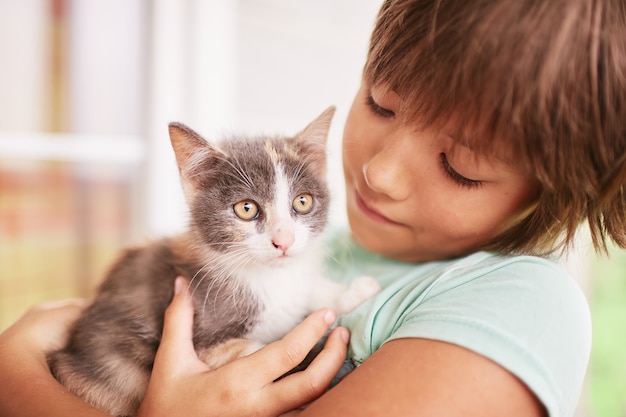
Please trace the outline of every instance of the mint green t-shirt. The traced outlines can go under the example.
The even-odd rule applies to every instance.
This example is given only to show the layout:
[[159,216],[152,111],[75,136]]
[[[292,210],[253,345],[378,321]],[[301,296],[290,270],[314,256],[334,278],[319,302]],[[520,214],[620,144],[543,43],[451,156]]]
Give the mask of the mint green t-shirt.
[[327,263],[327,269],[331,278],[345,282],[365,274],[377,279],[383,288],[380,293],[340,319],[338,323],[351,329],[349,360],[358,365],[386,342],[394,339],[416,337],[443,341],[462,346],[495,361],[523,381],[543,403],[551,417],[569,417],[573,415],[579,398],[589,358],[591,343],[591,323],[588,305],[579,287],[560,264],[542,258],[526,256],[503,256],[482,252],[452,260],[413,264],[392,261],[367,251],[357,245],[346,232],[335,232],[327,243],[332,254]]

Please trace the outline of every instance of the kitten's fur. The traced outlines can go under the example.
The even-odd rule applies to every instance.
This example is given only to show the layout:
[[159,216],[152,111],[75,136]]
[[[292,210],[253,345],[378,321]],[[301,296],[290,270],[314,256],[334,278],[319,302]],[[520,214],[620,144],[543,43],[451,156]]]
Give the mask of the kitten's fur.
[[[185,125],[170,124],[170,135],[191,215],[190,225],[186,233],[139,248],[126,251],[102,283],[95,299],[75,324],[66,347],[47,356],[54,376],[72,392],[96,407],[113,415],[134,415],[144,395],[161,335],[164,312],[173,295],[173,280],[181,274],[190,279],[195,307],[194,344],[200,357],[211,366],[218,366],[281,337],[313,310],[325,306],[335,308],[340,313],[348,311],[380,289],[372,279],[360,278],[347,287],[323,279],[319,239],[327,221],[329,195],[325,182],[325,143],[334,108],[330,107],[294,138],[263,138],[231,139],[212,146]],[[260,208],[256,219],[245,221],[235,215],[234,205],[243,201],[255,202]],[[292,206],[294,199],[303,194],[313,196],[312,209],[299,215]],[[304,200],[294,201],[306,208],[306,195]]]

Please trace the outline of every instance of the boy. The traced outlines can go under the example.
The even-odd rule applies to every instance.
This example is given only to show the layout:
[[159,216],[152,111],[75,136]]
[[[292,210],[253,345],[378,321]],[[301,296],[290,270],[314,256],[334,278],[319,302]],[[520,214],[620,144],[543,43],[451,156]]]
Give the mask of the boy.
[[[578,288],[551,257],[572,243],[576,229],[587,220],[596,249],[603,251],[609,239],[626,248],[626,202],[623,191],[626,175],[626,7],[618,0],[512,0],[508,1],[390,0],[383,3],[372,38],[362,83],[345,126],[343,152],[350,233],[338,232],[329,237],[334,259],[329,261],[329,271],[339,281],[362,273],[378,278],[384,291],[339,321],[353,332],[347,358],[357,368],[332,389],[320,396],[344,359],[346,334],[341,327],[332,332],[326,348],[306,371],[273,383],[275,378],[297,363],[335,318],[328,310],[316,313],[286,337],[255,354],[212,371],[196,359],[190,341],[191,308],[181,280],[166,319],[163,339],[140,415],[278,415],[316,398],[308,407],[288,414],[328,416],[572,416],[578,400],[590,351],[590,325],[588,307]],[[67,397],[39,362],[48,340],[29,337],[39,320],[54,324],[56,311],[28,315],[0,339],[3,384],[16,385],[26,372],[38,385],[30,400],[25,387],[1,398],[0,407],[26,415],[43,406],[49,416],[77,409],[85,415],[100,415]]]

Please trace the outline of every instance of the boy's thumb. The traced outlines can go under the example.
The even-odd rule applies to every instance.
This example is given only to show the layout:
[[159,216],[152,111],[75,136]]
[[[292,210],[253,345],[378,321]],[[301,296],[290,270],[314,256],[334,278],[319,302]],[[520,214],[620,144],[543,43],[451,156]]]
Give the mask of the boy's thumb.
[[188,291],[188,282],[182,276],[175,279],[174,297],[165,312],[164,321],[164,325],[160,344],[155,361],[161,361],[161,365],[170,364],[176,368],[180,368],[187,360],[197,360],[197,356],[193,345],[193,328],[194,310],[192,298]]

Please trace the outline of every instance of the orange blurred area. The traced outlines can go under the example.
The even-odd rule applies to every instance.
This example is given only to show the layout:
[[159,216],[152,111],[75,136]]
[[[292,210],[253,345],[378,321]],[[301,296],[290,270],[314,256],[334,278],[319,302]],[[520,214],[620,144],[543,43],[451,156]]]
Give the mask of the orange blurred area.
[[79,170],[70,164],[56,163],[30,163],[0,168],[0,330],[16,320],[30,305],[47,300],[72,296],[85,297],[90,295],[121,247],[125,244],[128,236],[130,218],[129,179],[107,170],[87,172]]

